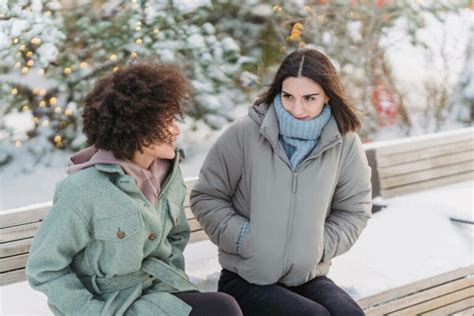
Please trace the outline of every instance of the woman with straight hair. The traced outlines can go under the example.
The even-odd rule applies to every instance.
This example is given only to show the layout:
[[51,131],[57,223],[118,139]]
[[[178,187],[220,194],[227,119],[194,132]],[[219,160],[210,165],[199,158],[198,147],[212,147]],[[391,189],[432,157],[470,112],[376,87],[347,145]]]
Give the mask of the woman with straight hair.
[[351,297],[326,276],[331,264],[331,259],[348,251],[358,238],[371,215],[371,172],[357,131],[361,126],[359,114],[347,98],[335,69],[327,56],[313,49],[301,49],[290,54],[284,59],[267,91],[263,93],[249,110],[249,114],[233,123],[214,144],[207,156],[191,196],[192,210],[210,238],[219,247],[219,261],[223,268],[218,285],[219,291],[232,295],[236,299],[245,315],[364,315],[363,311]]
[[26,268],[27,279],[32,287],[47,295],[49,307],[55,315],[202,315],[243,315],[233,297],[223,293],[200,293],[185,274],[183,251],[190,237],[190,228],[187,222],[183,206],[186,190],[179,165],[180,157],[175,144],[180,131],[176,120],[183,117],[182,103],[190,94],[191,84],[176,66],[161,64],[136,64],[111,74],[97,82],[92,92],[86,97],[83,118],[84,131],[89,147],[71,157],[66,179],[58,183],[52,208],[43,221],[33,241]]

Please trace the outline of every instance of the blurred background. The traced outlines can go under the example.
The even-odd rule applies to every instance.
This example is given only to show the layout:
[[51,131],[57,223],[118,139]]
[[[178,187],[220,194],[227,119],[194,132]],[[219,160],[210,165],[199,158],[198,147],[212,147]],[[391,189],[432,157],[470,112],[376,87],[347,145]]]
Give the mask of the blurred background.
[[197,176],[206,151],[219,134],[238,116],[245,114],[252,100],[270,83],[278,65],[289,52],[302,47],[316,48],[330,57],[342,77],[349,97],[364,114],[360,135],[364,142],[399,138],[471,126],[474,119],[474,4],[468,0],[397,0],[359,0],[267,1],[261,0],[195,1],[150,1],[142,0],[80,1],[7,0],[0,3],[0,210],[51,200],[55,183],[63,178],[68,155],[85,147],[80,119],[83,100],[97,79],[131,63],[144,60],[177,63],[192,81],[194,88],[192,99],[185,105],[186,113],[180,144],[187,157],[183,164],[184,176]]

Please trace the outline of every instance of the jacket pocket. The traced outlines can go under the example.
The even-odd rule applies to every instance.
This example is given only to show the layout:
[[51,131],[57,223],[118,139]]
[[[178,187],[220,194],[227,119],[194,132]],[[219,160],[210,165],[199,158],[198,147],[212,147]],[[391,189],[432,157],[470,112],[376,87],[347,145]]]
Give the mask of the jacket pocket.
[[119,242],[128,240],[128,239],[141,231],[144,231],[144,223],[142,218],[138,211],[134,211],[127,213],[123,214],[110,218],[102,219],[94,221],[93,227],[94,225],[95,235],[96,239],[100,240],[111,241],[115,241]]
[[183,205],[171,200],[168,200],[168,210],[169,216],[173,225],[173,227],[179,225],[181,220],[182,220],[182,214],[184,211]]

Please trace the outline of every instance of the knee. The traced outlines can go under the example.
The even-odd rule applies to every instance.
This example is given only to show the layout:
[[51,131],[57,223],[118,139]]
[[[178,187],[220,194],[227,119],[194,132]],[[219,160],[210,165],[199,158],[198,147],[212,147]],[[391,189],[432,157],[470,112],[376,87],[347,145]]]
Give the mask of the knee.
[[216,302],[219,302],[219,311],[218,315],[224,315],[241,316],[243,315],[238,303],[237,302],[232,296],[225,293],[224,293],[219,292],[215,293],[217,299]]
[[312,316],[316,315],[321,316],[331,316],[331,313],[323,306],[318,304],[318,305],[308,305],[298,310],[295,314],[296,314],[300,316]]
[[333,315],[350,316],[363,316],[366,314],[358,304],[354,302],[353,304],[341,305],[337,312],[336,313],[332,313]]

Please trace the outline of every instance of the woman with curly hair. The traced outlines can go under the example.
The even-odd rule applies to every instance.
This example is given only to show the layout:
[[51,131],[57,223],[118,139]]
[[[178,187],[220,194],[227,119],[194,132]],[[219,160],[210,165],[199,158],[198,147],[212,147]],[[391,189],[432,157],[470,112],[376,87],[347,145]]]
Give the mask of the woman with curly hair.
[[176,139],[180,131],[175,119],[183,117],[182,104],[191,91],[190,83],[177,67],[171,65],[137,64],[116,72],[97,82],[92,92],[86,97],[83,118],[84,132],[90,147],[72,156],[67,171],[68,177],[57,185],[52,208],[42,223],[32,244],[26,268],[27,278],[32,287],[47,295],[49,308],[58,315],[241,315],[240,308],[231,296],[221,293],[200,293],[184,273],[183,250],[189,239],[190,229],[185,216],[183,205],[186,190],[179,165],[180,157],[175,148]]

